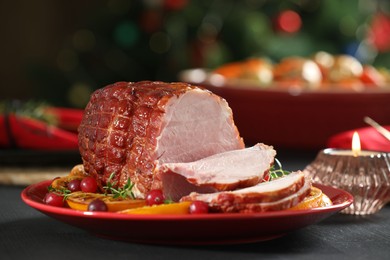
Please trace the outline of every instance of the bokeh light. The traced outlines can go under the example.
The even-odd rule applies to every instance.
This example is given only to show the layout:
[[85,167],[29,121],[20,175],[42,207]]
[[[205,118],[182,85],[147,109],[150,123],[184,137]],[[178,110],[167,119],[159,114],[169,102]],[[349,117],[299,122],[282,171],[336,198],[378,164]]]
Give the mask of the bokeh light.
[[88,102],[91,94],[93,90],[91,86],[89,84],[81,82],[76,82],[76,83],[72,85],[69,89],[68,94],[67,96],[70,104],[74,107],[80,108],[84,108]]
[[126,21],[121,23],[115,28],[114,33],[114,38],[118,45],[122,47],[127,48],[131,47],[137,42],[139,34],[138,29],[138,27],[131,21]]
[[341,33],[346,36],[353,36],[357,33],[356,32],[358,26],[358,23],[355,18],[349,15],[345,15],[340,21],[339,28]]
[[[210,71],[228,62],[243,60],[252,57],[268,57],[274,64],[289,56],[310,57],[321,50],[331,54],[350,54],[361,62],[370,64],[379,69],[388,68],[390,63],[390,13],[388,1],[376,0],[343,1],[305,0],[272,1],[268,0],[221,1],[155,0],[132,1],[124,0],[106,0],[99,1],[74,3],[70,1],[56,1],[46,7],[50,11],[39,19],[34,19],[40,9],[37,5],[31,5],[28,12],[9,15],[13,22],[9,31],[13,33],[4,38],[5,45],[4,50],[15,50],[6,52],[5,60],[10,61],[3,70],[7,72],[3,80],[10,84],[21,86],[21,91],[2,89],[0,94],[4,96],[17,97],[22,93],[24,99],[33,96],[45,98],[58,105],[69,106],[68,95],[69,88],[79,82],[86,82],[94,89],[119,80],[137,81],[146,79],[153,80],[176,81],[180,72],[190,68],[204,68]],[[32,24],[19,22],[32,19]],[[20,30],[11,28],[20,23]],[[56,81],[56,91],[52,91]]]
[[287,10],[280,13],[277,19],[277,23],[280,30],[289,33],[293,33],[298,31],[301,27],[302,23],[300,15],[296,12],[291,10]]

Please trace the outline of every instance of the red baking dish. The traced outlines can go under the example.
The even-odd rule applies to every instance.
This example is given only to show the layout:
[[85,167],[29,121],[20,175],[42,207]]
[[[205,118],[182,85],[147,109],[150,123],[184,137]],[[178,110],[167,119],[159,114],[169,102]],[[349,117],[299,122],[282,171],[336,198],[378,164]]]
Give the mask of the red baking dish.
[[235,122],[246,143],[253,143],[262,142],[273,145],[277,148],[318,149],[325,148],[330,137],[341,132],[366,126],[363,120],[365,116],[369,116],[377,122],[383,125],[390,125],[390,87],[382,89],[367,89],[359,92],[350,90],[313,90],[292,90],[278,88],[272,86],[265,88],[250,86],[244,82],[240,84],[220,85],[213,84],[209,81],[201,81],[202,77],[198,78],[193,78],[200,73],[182,73],[180,80],[202,86],[221,96],[227,100],[233,112]]

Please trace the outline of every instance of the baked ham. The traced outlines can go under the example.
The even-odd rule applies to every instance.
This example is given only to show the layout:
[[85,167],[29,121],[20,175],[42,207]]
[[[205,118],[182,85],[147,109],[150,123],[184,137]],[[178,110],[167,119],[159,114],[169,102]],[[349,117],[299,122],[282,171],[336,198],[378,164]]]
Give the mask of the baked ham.
[[163,164],[158,167],[157,173],[163,184],[163,190],[165,197],[177,202],[184,196],[192,192],[205,193],[210,193],[218,191],[228,191],[255,185],[262,181],[265,175],[273,164],[276,152],[272,147],[261,143],[249,148],[229,151],[213,155],[194,162],[184,163],[167,163]]
[[205,201],[213,211],[220,212],[239,212],[243,213],[254,212],[262,212],[266,211],[281,210],[293,207],[303,200],[310,192],[311,188],[311,182],[300,170],[278,179],[267,182],[263,182],[251,187],[229,191],[219,192],[207,194],[202,194],[194,192],[189,195],[182,198],[181,201]]
[[162,188],[161,180],[155,177],[155,169],[159,164],[192,162],[216,154],[232,150],[243,149],[244,143],[233,121],[232,112],[225,100],[209,91],[184,83],[169,83],[145,81],[136,83],[128,82],[119,82],[95,91],[85,109],[84,115],[79,128],[79,148],[86,173],[95,177],[100,188],[106,185],[108,180],[116,187],[124,187],[129,177],[134,184],[133,192],[137,198],[143,198],[149,190]]

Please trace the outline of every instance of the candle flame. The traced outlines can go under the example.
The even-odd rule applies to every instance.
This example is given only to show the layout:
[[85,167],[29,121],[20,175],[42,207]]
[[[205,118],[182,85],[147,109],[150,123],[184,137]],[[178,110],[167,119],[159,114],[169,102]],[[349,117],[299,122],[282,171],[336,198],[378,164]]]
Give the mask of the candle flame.
[[359,155],[361,151],[361,145],[360,141],[359,134],[355,131],[353,135],[352,142],[352,150],[353,154],[355,157]]

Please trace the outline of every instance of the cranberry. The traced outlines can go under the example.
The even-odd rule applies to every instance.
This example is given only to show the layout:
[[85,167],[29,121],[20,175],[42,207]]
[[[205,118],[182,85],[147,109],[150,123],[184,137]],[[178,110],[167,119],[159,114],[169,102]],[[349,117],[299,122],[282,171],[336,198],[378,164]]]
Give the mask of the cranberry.
[[156,205],[163,204],[165,199],[165,198],[162,191],[160,190],[150,190],[147,195],[145,201],[146,199],[146,205],[152,206],[150,205]]
[[62,207],[65,205],[63,196],[59,194],[52,192],[50,192],[46,194],[44,198],[44,203],[51,206]]
[[108,209],[107,204],[103,201],[99,199],[94,199],[96,200],[91,201],[88,206],[88,211],[108,211]]
[[72,192],[81,191],[81,180],[75,179],[71,181],[67,184],[67,188]]
[[94,193],[96,192],[98,187],[97,184],[96,180],[92,177],[86,177],[82,179],[80,185],[81,191],[86,192]]
[[209,211],[209,209],[208,204],[202,201],[193,201],[190,205],[189,210],[190,214],[199,214],[208,213]]

